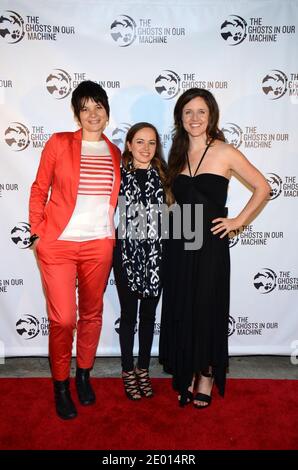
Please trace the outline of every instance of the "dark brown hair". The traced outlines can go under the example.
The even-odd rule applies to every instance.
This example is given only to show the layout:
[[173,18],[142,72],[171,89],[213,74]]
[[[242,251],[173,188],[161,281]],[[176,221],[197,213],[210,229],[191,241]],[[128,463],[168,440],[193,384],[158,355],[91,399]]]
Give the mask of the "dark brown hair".
[[88,80],[87,80],[80,83],[74,90],[72,94],[71,102],[75,116],[80,123],[80,113],[81,109],[85,104],[88,99],[92,100],[96,103],[100,103],[105,109],[108,117],[109,117],[110,111],[107,93],[98,83]]
[[[170,193],[174,179],[183,169],[186,163],[186,157],[189,147],[189,137],[183,126],[182,117],[183,109],[186,104],[193,99],[199,97],[203,99],[207,106],[209,111],[208,125],[206,130],[207,138],[206,145],[210,140],[217,139],[225,142],[225,138],[223,132],[218,128],[219,114],[219,110],[218,105],[212,93],[207,90],[199,88],[191,88],[184,92],[178,99],[174,109],[174,128],[172,145],[169,153],[168,164],[168,171],[167,184],[168,192]],[[174,198],[170,194],[170,201],[173,202]]]
[[[125,146],[124,150],[122,154],[122,162],[125,169],[133,171],[136,169],[133,166],[133,158],[132,154],[128,148],[128,143],[132,144],[131,143],[136,133],[142,129],[146,128],[150,128],[155,132],[156,140],[156,150],[151,162],[152,167],[158,171],[161,181],[163,187],[166,188],[166,179],[167,165],[165,160],[163,156],[161,141],[157,130],[154,125],[147,122],[140,122],[135,124],[131,127],[127,133],[125,141]],[[165,189],[166,196],[167,198],[167,193]]]

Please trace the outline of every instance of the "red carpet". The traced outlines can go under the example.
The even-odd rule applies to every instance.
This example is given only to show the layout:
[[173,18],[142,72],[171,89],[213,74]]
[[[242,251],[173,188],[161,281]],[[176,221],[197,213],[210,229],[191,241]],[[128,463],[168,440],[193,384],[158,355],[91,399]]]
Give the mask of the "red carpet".
[[[137,403],[129,401],[124,395],[120,379],[92,379],[97,396],[96,406],[83,407],[78,404],[79,417],[74,420],[66,422],[56,417],[53,405],[52,382],[48,379],[40,378],[19,379],[0,379],[1,394],[0,411],[0,449],[79,449],[114,450],[133,449],[208,450],[229,449],[283,450],[298,449],[298,411],[297,407],[298,381],[287,380],[229,379],[227,383],[226,396],[224,400],[215,392],[212,406],[205,410],[196,410],[190,405],[182,409],[178,407],[175,393],[172,389],[170,379],[153,379],[156,396],[152,399],[143,399]],[[72,394],[77,405],[77,399],[72,380]]]

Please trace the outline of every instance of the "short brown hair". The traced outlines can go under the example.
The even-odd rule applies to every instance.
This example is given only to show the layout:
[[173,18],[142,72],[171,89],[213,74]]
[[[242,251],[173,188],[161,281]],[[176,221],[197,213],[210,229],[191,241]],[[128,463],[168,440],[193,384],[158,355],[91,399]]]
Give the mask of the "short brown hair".
[[100,103],[105,109],[108,117],[109,117],[110,111],[107,93],[102,87],[102,86],[95,82],[88,80],[80,83],[74,90],[72,94],[71,103],[76,117],[80,122],[80,112],[86,101],[90,99],[97,103]]

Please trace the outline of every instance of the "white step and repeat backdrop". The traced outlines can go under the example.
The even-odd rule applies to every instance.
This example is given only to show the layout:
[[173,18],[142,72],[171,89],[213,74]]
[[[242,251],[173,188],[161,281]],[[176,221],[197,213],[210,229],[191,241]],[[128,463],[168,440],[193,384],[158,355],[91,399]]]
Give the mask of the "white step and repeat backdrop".
[[[158,127],[167,156],[171,140],[173,107],[179,94],[191,87],[203,87],[213,92],[220,105],[222,128],[228,141],[241,150],[266,176],[272,188],[271,198],[265,209],[253,223],[231,239],[232,274],[231,278],[230,351],[231,355],[254,354],[270,354],[291,355],[298,344],[297,300],[298,278],[297,248],[298,232],[297,216],[298,186],[298,55],[298,0],[145,0],[0,0],[0,256],[0,335],[2,356],[47,355],[48,325],[44,298],[34,255],[29,246],[28,195],[37,169],[42,148],[52,132],[77,129],[70,107],[71,92],[82,80],[91,79],[101,83],[110,97],[111,117],[107,134],[121,149],[127,129],[137,121],[150,121]],[[112,274],[105,295],[104,323],[97,355],[119,355],[119,304]],[[228,204],[232,216],[238,213],[250,196],[250,191],[234,177],[230,185]],[[160,313],[159,309],[155,327],[153,354],[158,352]]]

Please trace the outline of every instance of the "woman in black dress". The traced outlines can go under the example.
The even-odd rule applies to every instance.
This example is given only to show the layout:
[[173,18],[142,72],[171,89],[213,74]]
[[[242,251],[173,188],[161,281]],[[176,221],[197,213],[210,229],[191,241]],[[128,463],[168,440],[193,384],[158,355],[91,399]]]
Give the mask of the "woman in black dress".
[[[154,396],[149,375],[149,366],[154,330],[155,314],[161,291],[161,263],[162,259],[161,216],[163,204],[165,203],[163,186],[165,181],[166,164],[162,156],[161,144],[156,128],[151,124],[144,122],[140,122],[131,127],[126,136],[125,148],[122,157],[121,182],[119,197],[120,222],[117,231],[117,239],[114,251],[114,274],[121,308],[120,327],[119,333],[121,352],[122,374],[126,396],[133,400],[139,400],[142,396],[148,398]],[[139,312],[139,352],[136,367],[134,366],[133,351],[135,329],[138,312]]]
[[[173,375],[173,387],[177,390],[180,407],[193,401],[195,408],[204,408],[210,404],[213,381],[217,385],[220,395],[224,395],[226,372],[228,364],[228,331],[230,266],[228,240],[228,233],[238,229],[248,221],[269,195],[270,188],[262,174],[249,162],[241,152],[225,142],[223,133],[218,129],[219,111],[216,100],[210,92],[204,89],[194,88],[186,91],[179,97],[174,110],[175,131],[168,163],[168,185],[173,197],[172,202],[176,202],[173,219],[178,208],[182,215],[182,236],[176,233],[177,224],[173,223],[170,239],[166,242],[163,299],[160,341],[160,360],[165,370]],[[237,217],[227,219],[227,211],[225,207],[228,185],[233,171],[254,190],[251,198]],[[183,230],[188,224],[186,205],[191,206],[191,228],[202,230],[203,242],[201,247],[186,248],[189,236],[183,235]],[[203,205],[203,213],[200,219],[195,214],[196,205]]]

